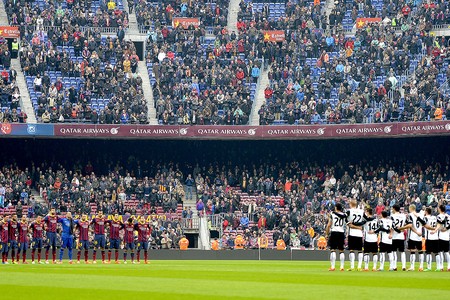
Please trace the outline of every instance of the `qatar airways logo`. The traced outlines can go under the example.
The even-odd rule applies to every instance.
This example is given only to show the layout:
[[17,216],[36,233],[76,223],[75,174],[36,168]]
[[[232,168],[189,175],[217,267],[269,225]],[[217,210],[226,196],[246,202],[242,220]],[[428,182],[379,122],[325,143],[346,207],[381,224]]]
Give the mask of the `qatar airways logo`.
[[120,127],[67,127],[61,127],[58,132],[62,134],[63,135],[96,135],[100,134],[105,135],[116,135],[119,133]]
[[326,130],[326,128],[309,128],[305,127],[303,128],[283,129],[271,129],[267,130],[267,134],[274,136],[316,136],[314,135],[320,136],[325,134]]
[[406,126],[402,126],[401,129],[404,132],[420,132],[439,131],[450,131],[450,123],[446,123],[448,124],[443,124],[423,125],[418,125]]
[[378,127],[364,127],[366,126],[357,127],[339,128],[335,129],[336,134],[340,135],[347,134],[352,134],[356,135],[363,134],[361,135],[368,134],[374,134],[383,133],[390,134],[392,131],[392,125],[388,125],[390,126]]
[[221,136],[219,135],[226,136],[252,136],[256,135],[257,130],[256,128],[244,129],[225,129],[205,128],[201,128],[196,130],[196,133],[200,135],[216,135]]

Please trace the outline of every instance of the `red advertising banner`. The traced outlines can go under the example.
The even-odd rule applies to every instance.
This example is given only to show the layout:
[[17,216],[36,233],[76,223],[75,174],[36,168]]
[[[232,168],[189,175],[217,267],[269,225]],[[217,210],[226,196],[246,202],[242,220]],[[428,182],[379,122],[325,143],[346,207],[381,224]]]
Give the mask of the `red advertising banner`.
[[283,30],[268,30],[264,31],[264,41],[266,42],[270,41],[279,42],[283,42],[285,39],[285,31]]
[[19,38],[20,36],[20,32],[19,27],[11,26],[0,26],[0,36],[1,36],[5,38]]
[[[54,136],[61,137],[90,137],[113,138],[180,139],[244,139],[248,140],[259,139],[314,139],[347,138],[396,137],[422,135],[450,135],[450,121],[437,121],[435,122],[416,122],[394,123],[360,124],[313,125],[253,126],[224,126],[202,125],[191,126],[137,125],[125,125],[65,124],[50,125],[54,127]],[[8,132],[8,123],[2,129]]]
[[381,22],[381,18],[357,18],[356,21],[356,28],[362,28],[369,23],[376,23]]
[[192,25],[196,28],[200,26],[200,19],[198,18],[184,18],[174,17],[172,20],[172,25],[175,29],[176,28],[180,25],[185,29],[188,29],[190,25]]

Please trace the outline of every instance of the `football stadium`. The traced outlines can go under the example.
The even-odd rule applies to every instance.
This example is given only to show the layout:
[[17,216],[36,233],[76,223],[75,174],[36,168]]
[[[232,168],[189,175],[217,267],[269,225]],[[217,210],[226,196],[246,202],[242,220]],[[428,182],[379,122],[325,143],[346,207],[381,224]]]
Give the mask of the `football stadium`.
[[117,296],[158,299],[367,299],[390,297],[394,299],[446,299],[450,298],[450,2],[445,0],[103,0],[0,0],[0,253],[0,299],[51,299],[57,297],[107,300]]

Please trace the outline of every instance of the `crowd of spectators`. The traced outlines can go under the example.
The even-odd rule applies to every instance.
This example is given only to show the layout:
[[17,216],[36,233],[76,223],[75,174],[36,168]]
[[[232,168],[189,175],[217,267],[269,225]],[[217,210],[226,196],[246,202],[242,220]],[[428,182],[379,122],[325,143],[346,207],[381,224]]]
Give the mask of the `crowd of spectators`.
[[286,36],[286,41],[276,47],[280,49],[280,55],[273,61],[269,73],[270,85],[265,88],[266,102],[259,111],[260,124],[285,123],[289,124],[348,123],[356,123],[425,120],[440,120],[450,116],[449,96],[446,90],[438,90],[445,79],[449,57],[447,39],[431,36],[424,27],[418,34],[416,28],[407,26],[398,34],[392,26],[381,23],[368,25],[356,31],[355,37],[348,37],[342,31],[334,33],[317,29],[304,28]]
[[31,26],[36,26],[39,30],[46,26],[56,26],[69,25],[73,26],[77,25],[85,27],[102,27],[117,28],[121,26],[127,29],[129,21],[127,12],[123,11],[115,0],[68,0],[64,2],[56,2],[39,0],[31,1],[24,1],[4,0],[5,8],[9,21],[10,25]]
[[348,199],[355,199],[363,206],[371,206],[377,214],[397,204],[404,208],[413,202],[419,211],[428,206],[435,208],[440,204],[450,201],[448,186],[450,179],[449,166],[438,164],[428,165],[412,164],[390,165],[383,162],[372,165],[361,164],[347,166],[340,163],[334,166],[303,165],[296,161],[285,165],[274,165],[269,163],[248,168],[231,167],[227,168],[216,165],[193,169],[199,197],[197,208],[204,209],[207,215],[224,214],[223,229],[232,236],[238,233],[244,234],[250,241],[252,236],[259,236],[267,230],[274,234],[273,243],[277,241],[281,235],[287,245],[295,246],[296,241],[306,232],[310,233],[309,247],[323,234],[327,219],[327,215],[338,201],[348,208]]
[[327,15],[322,11],[322,7],[319,2],[314,4],[310,1],[301,0],[296,2],[288,1],[285,3],[274,4],[280,7],[280,5],[284,6],[284,15],[277,17],[273,16],[269,3],[264,3],[261,10],[254,8],[254,3],[241,0],[239,7],[238,20],[237,27],[239,32],[244,32],[254,27],[257,30],[296,30],[299,28],[316,28],[325,29],[328,23],[327,20]]
[[[58,163],[46,164],[20,169],[14,164],[4,165],[0,173],[0,197],[4,207],[27,205],[35,207],[31,196],[34,190],[47,200],[48,208],[55,208],[58,213],[72,212],[77,215],[84,214],[91,215],[100,209],[107,215],[117,213],[124,215],[149,215],[160,232],[155,239],[157,246],[171,248],[177,245],[176,239],[171,234],[190,226],[189,222],[181,219],[190,219],[197,214],[211,217],[212,226],[221,227],[227,240],[231,240],[240,233],[249,242],[248,247],[255,247],[251,240],[266,234],[274,243],[281,237],[287,246],[297,247],[299,243],[304,247],[313,247],[324,231],[328,214],[339,201],[346,207],[350,199],[356,199],[361,206],[370,206],[378,214],[396,204],[405,207],[414,202],[418,210],[450,202],[448,187],[450,179],[449,165],[438,163],[412,163],[405,160],[394,163],[385,161],[371,162],[325,164],[320,166],[314,163],[291,161],[287,163],[273,162],[263,162],[253,165],[242,165],[211,163],[199,165],[151,162],[130,158],[122,162],[77,162],[69,169]],[[184,200],[184,183],[188,182],[194,185],[197,197],[196,212],[186,206],[181,213],[179,206]],[[194,182],[186,179],[190,173]],[[49,209],[40,207],[40,213]]]
[[215,39],[203,39],[198,30],[188,31],[175,29],[167,30],[165,34],[150,33],[147,45],[147,62],[154,80],[153,91],[158,119],[163,124],[207,124],[240,125],[247,124],[252,105],[252,98],[251,91],[255,89],[263,63],[252,48],[257,44],[257,40],[251,40],[245,36],[237,37],[235,33],[229,33],[224,29],[215,29]]
[[228,0],[218,0],[213,2],[204,0],[200,1],[174,1],[168,0],[153,2],[142,0],[134,0],[134,2],[130,0],[128,4],[134,5],[138,24],[144,27],[146,30],[151,29],[160,30],[172,26],[172,19],[177,17],[188,18],[199,18],[201,27],[224,27],[227,25],[228,9]]
[[[36,113],[38,121],[48,123],[81,121],[102,124],[147,124],[147,102],[143,94],[142,79],[137,72],[139,58],[136,54],[136,50],[133,42],[124,39],[123,35],[102,37],[99,29],[82,32],[78,26],[66,26],[53,29],[46,32],[39,31],[34,33],[26,31],[22,40],[20,54],[22,68],[26,76],[31,76],[33,80],[31,89],[36,93],[37,101]],[[107,100],[103,107],[93,108],[90,100],[98,98]],[[77,78],[75,85],[72,80],[69,84],[65,78]],[[50,72],[61,76],[50,76]]]

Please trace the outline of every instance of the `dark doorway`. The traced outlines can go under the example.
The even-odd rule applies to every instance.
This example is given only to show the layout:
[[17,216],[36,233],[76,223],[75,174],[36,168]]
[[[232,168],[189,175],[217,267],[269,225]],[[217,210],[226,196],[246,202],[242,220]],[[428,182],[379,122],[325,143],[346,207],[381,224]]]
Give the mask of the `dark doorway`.
[[136,54],[138,55],[140,60],[144,60],[145,59],[144,54],[144,42],[139,42],[141,41],[135,42],[137,41],[133,42],[135,46],[136,50]]

